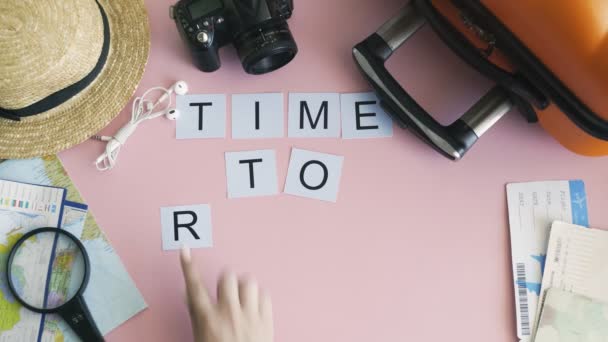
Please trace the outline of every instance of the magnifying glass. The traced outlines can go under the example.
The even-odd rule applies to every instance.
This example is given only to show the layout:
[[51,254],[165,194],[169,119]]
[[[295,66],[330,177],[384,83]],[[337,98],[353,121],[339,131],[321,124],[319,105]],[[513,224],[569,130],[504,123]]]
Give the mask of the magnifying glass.
[[40,228],[29,232],[19,239],[11,250],[8,258],[7,271],[8,283],[10,290],[19,303],[30,310],[42,314],[57,313],[67,322],[82,341],[105,341],[93,319],[82,295],[88,283],[90,272],[90,262],[84,247],[77,237],[66,231],[56,228]]

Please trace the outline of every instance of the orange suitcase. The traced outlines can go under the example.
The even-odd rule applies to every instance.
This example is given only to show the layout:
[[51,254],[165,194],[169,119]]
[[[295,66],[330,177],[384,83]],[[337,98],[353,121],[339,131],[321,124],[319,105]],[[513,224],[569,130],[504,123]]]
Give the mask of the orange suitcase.
[[[531,122],[538,122],[566,148],[583,155],[600,156],[608,154],[608,0],[536,0],[516,1],[494,0],[412,0],[394,17],[353,49],[353,56],[361,71],[378,95],[383,106],[402,127],[408,127],[442,154],[453,160],[459,160],[485,132],[514,106]],[[458,120],[447,126],[442,126],[413,99],[388,72],[384,65],[393,52],[425,24],[429,25],[456,54],[477,70],[495,81],[496,85]]]

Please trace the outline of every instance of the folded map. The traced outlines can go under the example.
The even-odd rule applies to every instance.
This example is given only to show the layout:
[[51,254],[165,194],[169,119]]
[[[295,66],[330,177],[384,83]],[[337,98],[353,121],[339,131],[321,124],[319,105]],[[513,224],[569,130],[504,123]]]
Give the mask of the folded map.
[[23,234],[31,229],[48,226],[55,227],[59,226],[79,237],[88,252],[91,263],[91,275],[84,297],[99,329],[104,335],[147,307],[144,300],[120,259],[88,210],[74,185],[71,181],[57,157],[46,157],[28,160],[16,160],[0,161],[0,179],[40,185],[26,185],[5,181],[0,183],[6,185],[6,189],[0,188],[0,269],[0,342],[11,341],[56,341],[71,342],[80,340],[62,319],[53,315],[42,315],[33,313],[19,305],[7,290],[3,271],[6,257],[13,243]]

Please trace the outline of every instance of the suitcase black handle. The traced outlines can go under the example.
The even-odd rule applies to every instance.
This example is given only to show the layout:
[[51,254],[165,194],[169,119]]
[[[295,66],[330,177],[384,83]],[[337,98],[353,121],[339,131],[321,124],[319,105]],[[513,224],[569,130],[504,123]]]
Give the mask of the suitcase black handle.
[[386,69],[385,63],[392,54],[396,50],[425,24],[425,18],[419,14],[413,0],[396,15],[365,40],[354,47],[353,56],[360,69],[377,94],[385,110],[404,128],[409,127],[420,137],[445,156],[453,160],[460,160],[480,137],[511,109],[513,105],[508,93],[500,86],[495,86],[455,122],[447,126],[442,126],[413,99],[399,84]]

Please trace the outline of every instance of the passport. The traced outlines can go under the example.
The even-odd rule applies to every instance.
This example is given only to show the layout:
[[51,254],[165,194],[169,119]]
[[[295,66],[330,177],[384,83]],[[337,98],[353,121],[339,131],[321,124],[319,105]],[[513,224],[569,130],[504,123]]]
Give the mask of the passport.
[[608,342],[608,304],[598,301],[588,297],[571,293],[555,288],[550,288],[547,292],[534,342]]
[[[584,296],[608,303],[608,231],[587,228],[562,222],[554,222],[551,231],[551,235],[547,252],[547,258],[541,291],[541,300],[545,295],[551,288],[557,288],[564,291]],[[539,307],[544,307],[542,299]],[[543,316],[540,311],[536,317]]]

